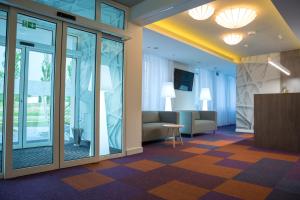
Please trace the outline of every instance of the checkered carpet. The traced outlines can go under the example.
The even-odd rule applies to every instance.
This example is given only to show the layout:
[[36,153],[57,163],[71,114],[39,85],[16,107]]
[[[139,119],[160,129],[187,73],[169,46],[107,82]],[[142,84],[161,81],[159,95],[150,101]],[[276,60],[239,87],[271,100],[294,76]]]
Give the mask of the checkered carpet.
[[38,200],[58,200],[62,199],[85,200],[115,199],[146,200],[156,199],[185,200],[235,200],[239,199],[252,200],[295,200],[300,199],[300,155],[262,149],[254,147],[251,134],[241,134],[237,135],[229,134],[211,134],[207,135],[200,135],[193,138],[184,138],[184,145],[178,144],[173,150],[171,142],[161,142],[144,145],[144,153],[136,155],[88,165],[60,170],[8,180],[0,180],[0,199],[11,200],[23,199]]

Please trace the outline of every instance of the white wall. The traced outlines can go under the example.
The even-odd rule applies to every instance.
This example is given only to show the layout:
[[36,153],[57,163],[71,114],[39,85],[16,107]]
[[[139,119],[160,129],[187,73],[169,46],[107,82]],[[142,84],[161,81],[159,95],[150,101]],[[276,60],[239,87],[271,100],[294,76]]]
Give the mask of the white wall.
[[[172,99],[172,102],[173,110],[194,110],[196,109],[195,104],[195,100],[194,102],[195,96],[195,89],[193,86],[193,91],[187,91],[175,90],[176,98]],[[193,67],[190,67],[186,65],[176,62],[174,62],[174,68],[175,68],[191,72],[195,73]]]
[[141,118],[142,116],[141,111],[142,89],[142,43],[143,31],[142,27],[136,25],[128,22],[128,32],[131,38],[129,41],[125,42],[125,54],[126,52],[125,60],[126,64],[125,79],[125,129],[126,133],[125,142],[125,148],[128,155],[137,153],[141,153],[143,151],[142,146],[142,137]]

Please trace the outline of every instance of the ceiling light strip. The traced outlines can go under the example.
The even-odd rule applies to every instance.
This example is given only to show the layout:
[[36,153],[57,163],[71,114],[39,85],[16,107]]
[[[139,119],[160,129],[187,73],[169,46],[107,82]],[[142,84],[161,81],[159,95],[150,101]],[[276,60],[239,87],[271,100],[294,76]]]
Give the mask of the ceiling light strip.
[[268,58],[268,63],[285,74],[289,76],[291,75],[291,74],[290,70],[278,63],[274,61],[273,62],[271,58]]

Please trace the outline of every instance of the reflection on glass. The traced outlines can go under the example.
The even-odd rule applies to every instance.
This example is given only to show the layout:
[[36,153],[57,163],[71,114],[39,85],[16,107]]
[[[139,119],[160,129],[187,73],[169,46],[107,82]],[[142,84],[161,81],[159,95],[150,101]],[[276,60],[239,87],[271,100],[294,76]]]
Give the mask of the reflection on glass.
[[76,15],[77,15],[88,18],[89,19],[95,20],[95,0],[32,0],[34,1],[43,4],[72,13]]
[[101,55],[101,80],[100,103],[100,155],[107,155],[114,154],[122,152],[123,122],[123,43],[103,38],[102,40]]
[[55,40],[56,24],[42,20],[18,14],[17,17],[17,44],[16,55],[15,78],[14,105],[13,161],[13,168],[16,169],[48,164],[53,163],[53,133],[52,129],[53,123],[53,96],[54,70]]
[[4,125],[3,127],[4,121],[4,116],[3,118],[4,112],[4,85],[5,71],[6,55],[5,57],[6,45],[6,33],[7,17],[7,13],[2,11],[0,11],[0,173],[2,173],[2,162],[3,150],[2,152],[3,146],[3,131]]
[[101,3],[101,22],[108,25],[115,27],[115,28],[124,29],[125,23],[125,11],[122,10],[112,6],[105,3]]
[[65,75],[65,103],[64,126],[64,160],[74,160],[94,156],[94,98],[95,92],[94,88],[95,72],[95,62],[96,58],[95,54],[96,48],[96,36],[95,34],[79,30],[72,28],[68,28],[67,31],[68,36],[67,39],[67,53]]

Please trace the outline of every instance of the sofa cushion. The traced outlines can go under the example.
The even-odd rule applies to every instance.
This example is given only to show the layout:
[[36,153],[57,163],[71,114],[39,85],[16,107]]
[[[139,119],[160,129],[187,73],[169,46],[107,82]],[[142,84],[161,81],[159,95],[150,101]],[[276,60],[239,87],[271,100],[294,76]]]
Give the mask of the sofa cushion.
[[142,114],[142,123],[147,123],[158,122],[160,121],[159,112],[155,111],[143,111]]
[[194,128],[196,132],[197,130],[200,134],[202,132],[216,130],[216,122],[211,120],[194,120]]
[[164,126],[162,125],[166,123],[144,123],[142,126],[143,131],[143,139],[142,137],[143,142],[148,141],[150,141],[162,139],[167,137],[167,128],[163,127]]

